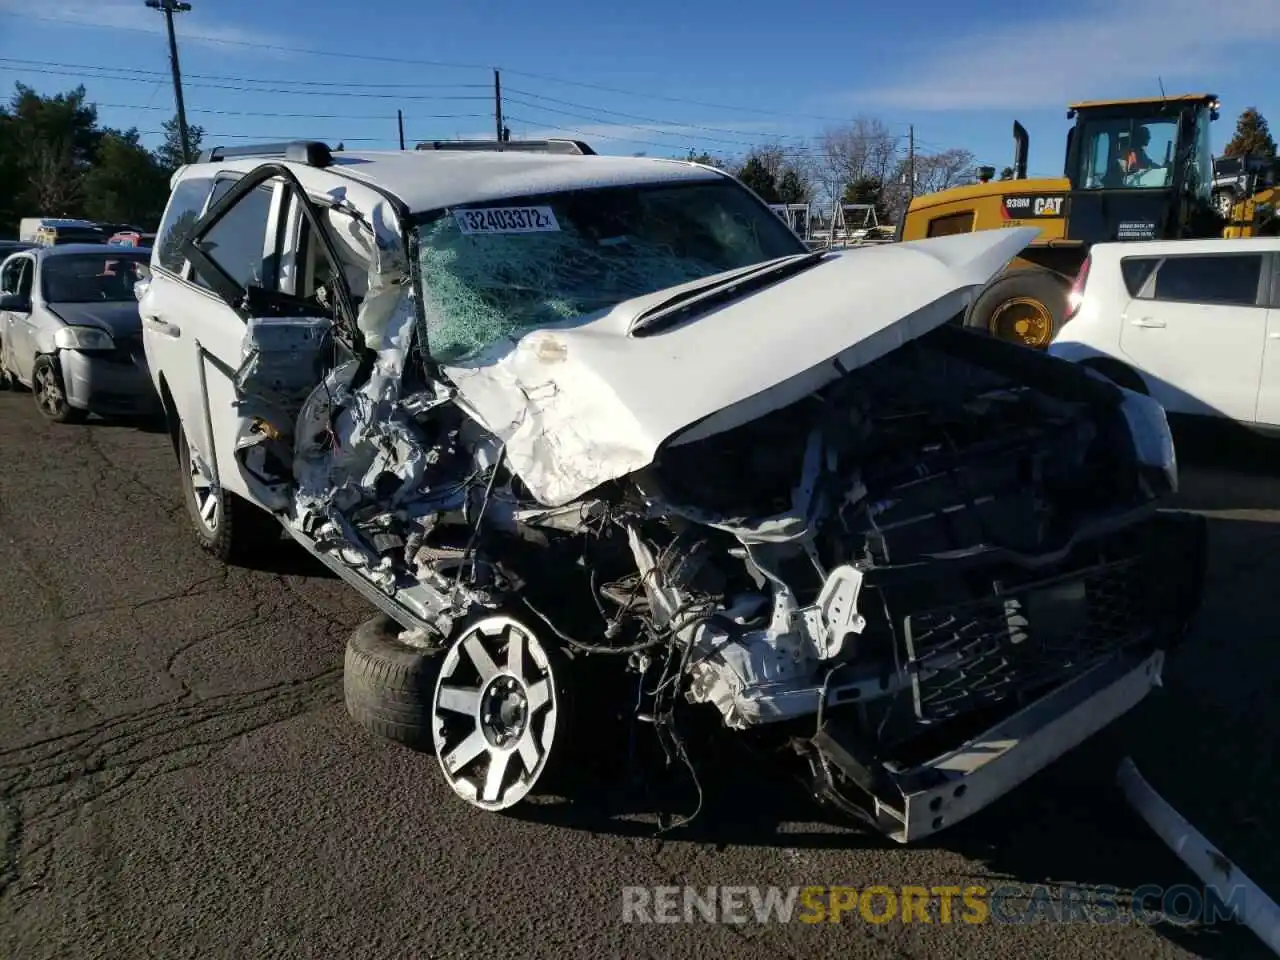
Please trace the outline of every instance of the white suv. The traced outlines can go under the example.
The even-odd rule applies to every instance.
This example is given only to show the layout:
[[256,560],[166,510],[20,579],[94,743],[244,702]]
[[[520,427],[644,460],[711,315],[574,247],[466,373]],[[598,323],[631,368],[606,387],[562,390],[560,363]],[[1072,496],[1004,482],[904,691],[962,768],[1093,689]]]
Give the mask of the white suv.
[[755,195],[722,171],[685,162],[594,156],[580,143],[490,144],[353,154],[310,143],[213,153],[178,172],[140,299],[146,351],[168,418],[194,527],[202,545],[224,559],[251,552],[260,532],[284,530],[384,612],[349,639],[343,680],[349,713],[378,734],[433,750],[456,795],[487,811],[519,803],[574,745],[570,705],[591,695],[657,735],[673,770],[693,769],[676,721],[693,702],[728,729],[782,746],[795,741],[818,794],[903,842],[932,834],[980,809],[1135,704],[1158,683],[1163,654],[1182,637],[1201,591],[1204,526],[1156,507],[1177,482],[1168,427],[1160,406],[1052,359],[953,325],[983,286],[1036,235],[1034,229],[991,231],[835,253],[812,251]]
[[1070,293],[1067,319],[1048,351],[1053,355],[1094,368],[1120,385],[1152,396],[1172,414],[1224,418],[1263,429],[1280,427],[1280,237],[1113,243],[1094,245]]

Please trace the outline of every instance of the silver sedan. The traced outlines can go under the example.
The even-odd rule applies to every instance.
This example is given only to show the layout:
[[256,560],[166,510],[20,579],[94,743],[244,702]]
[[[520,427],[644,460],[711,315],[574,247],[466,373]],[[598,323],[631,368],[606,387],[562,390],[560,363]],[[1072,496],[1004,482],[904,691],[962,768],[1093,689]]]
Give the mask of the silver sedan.
[[140,267],[149,262],[150,250],[78,244],[32,249],[8,256],[0,267],[0,376],[31,389],[41,414],[56,422],[80,422],[91,412],[106,416],[149,414],[160,408],[147,368],[141,340],[141,324],[133,288]]

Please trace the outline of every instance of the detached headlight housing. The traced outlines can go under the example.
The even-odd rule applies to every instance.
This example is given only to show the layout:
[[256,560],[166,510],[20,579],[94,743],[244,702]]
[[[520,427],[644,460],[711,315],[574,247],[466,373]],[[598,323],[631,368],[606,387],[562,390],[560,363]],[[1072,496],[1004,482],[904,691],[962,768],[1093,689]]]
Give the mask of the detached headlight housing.
[[67,350],[92,351],[111,351],[115,349],[115,344],[111,335],[97,327],[75,326],[66,326],[57,330],[54,336],[54,343],[57,348]]

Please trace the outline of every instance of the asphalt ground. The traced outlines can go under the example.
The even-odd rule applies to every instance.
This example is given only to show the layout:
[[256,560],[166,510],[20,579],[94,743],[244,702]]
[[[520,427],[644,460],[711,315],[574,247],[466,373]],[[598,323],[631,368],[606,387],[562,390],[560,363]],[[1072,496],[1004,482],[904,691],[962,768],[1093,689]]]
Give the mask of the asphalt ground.
[[1199,463],[1184,463],[1182,501],[1211,518],[1212,586],[1194,636],[1166,665],[1166,685],[1100,741],[1066,758],[987,811],[917,847],[900,848],[823,814],[789,781],[727,752],[704,767],[705,804],[693,826],[658,837],[644,795],[608,769],[585,774],[575,802],[545,801],[513,815],[482,814],[452,797],[431,757],[376,740],[346,719],[340,669],[347,634],[373,612],[360,597],[287,543],[252,569],[225,569],[198,551],[186,525],[173,457],[164,434],[128,424],[47,425],[25,393],[0,393],[0,934],[0,958],[342,957],[347,958],[494,957],[1011,957],[1044,958],[1266,956],[1247,929],[1230,924],[1050,922],[1051,902],[1033,923],[867,923],[856,910],[837,923],[623,923],[625,886],[1004,886],[1027,893],[1004,903],[1002,916],[1020,916],[1037,884],[1074,888],[1196,885],[1197,881],[1128,809],[1112,782],[1111,745],[1123,746],[1155,786],[1262,886],[1280,897],[1280,845],[1271,812],[1277,787],[1274,743],[1280,704],[1280,486],[1265,464],[1224,461],[1225,446],[1209,443]]

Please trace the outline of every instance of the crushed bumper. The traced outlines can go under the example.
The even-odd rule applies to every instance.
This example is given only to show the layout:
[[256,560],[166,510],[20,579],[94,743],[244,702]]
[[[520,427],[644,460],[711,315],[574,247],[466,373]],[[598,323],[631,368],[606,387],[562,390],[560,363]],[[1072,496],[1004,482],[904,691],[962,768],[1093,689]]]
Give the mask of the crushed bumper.
[[[932,698],[921,696],[922,685],[942,677],[937,702],[954,704],[961,685],[975,710],[993,690],[1004,689],[1004,702],[1024,704],[985,730],[913,763],[880,757],[867,743],[857,718],[832,716],[802,749],[810,758],[818,798],[872,825],[894,840],[905,844],[938,832],[978,812],[1133,708],[1159,683],[1165,654],[1183,639],[1200,604],[1207,561],[1207,531],[1203,517],[1175,512],[1158,514],[1143,532],[1145,550],[1124,565],[1100,564],[1075,575],[1074,582],[1124,575],[1124,590],[1137,592],[1128,605],[1141,607],[1140,623],[1126,616],[1126,629],[1108,636],[1098,625],[1117,623],[1114,584],[1083,587],[1081,603],[1105,614],[1104,619],[1092,618],[1093,628],[1064,648],[1060,610],[1049,608],[1047,615],[1011,618],[999,647],[987,628],[962,660],[949,668],[935,661],[927,670],[918,659],[913,670],[917,716],[925,728],[944,730],[962,714],[926,709]],[[1055,667],[1076,660],[1078,667],[1053,682],[1038,664],[1032,675],[1042,693],[1031,701],[1021,700],[1010,664],[1029,662],[1018,646],[1037,646],[1037,653],[1052,652]],[[1037,631],[1047,618],[1048,633]]]
[[[1143,660],[1122,654],[1099,665],[955,749],[910,770],[896,772],[882,771],[878,778],[856,759],[837,727],[827,723],[813,740],[824,758],[847,779],[861,779],[874,790],[869,811],[879,829],[896,842],[907,843],[932,835],[978,812],[1133,708],[1160,682],[1164,653],[1158,650]],[[841,808],[849,803],[840,784],[832,781],[818,792]]]
[[58,360],[68,401],[71,406],[103,415],[133,416],[159,413],[161,406],[139,342],[136,352],[126,343],[121,343],[111,354],[95,355],[73,350],[60,351]]

